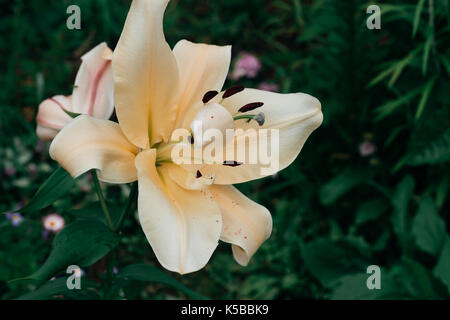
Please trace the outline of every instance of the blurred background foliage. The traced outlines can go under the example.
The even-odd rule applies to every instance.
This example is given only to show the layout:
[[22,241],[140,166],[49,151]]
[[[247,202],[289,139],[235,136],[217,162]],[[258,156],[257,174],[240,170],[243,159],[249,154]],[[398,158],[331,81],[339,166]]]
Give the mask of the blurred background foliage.
[[[233,0],[219,1],[197,0],[172,0],[165,15],[165,35],[171,47],[180,39],[224,45],[232,44],[235,59],[242,52],[249,52],[260,59],[262,67],[256,79],[241,78],[238,83],[254,88],[263,82],[276,84],[281,92],[306,92],[318,97],[323,106],[324,123],[309,139],[295,163],[275,176],[237,186],[249,197],[269,208],[273,216],[273,233],[256,254],[247,268],[240,267],[233,259],[229,245],[222,243],[205,269],[193,274],[171,277],[202,296],[221,299],[331,299],[448,298],[450,285],[449,191],[450,129],[450,5],[448,0],[395,0],[371,2],[354,0]],[[35,134],[35,115],[39,104],[44,98],[57,94],[69,94],[82,54],[103,40],[113,48],[117,42],[130,4],[130,0],[32,0],[0,0],[0,159],[1,178],[0,209],[5,212],[29,200],[57,165],[48,158],[48,144],[39,143]],[[55,212],[63,216],[67,223],[75,220],[74,210],[97,200],[88,177],[76,180],[77,187],[48,209],[24,214],[24,221],[15,228],[9,219],[0,216],[0,297],[12,299],[37,289],[29,283],[8,281],[34,272],[46,260],[53,236],[43,237],[41,220],[44,215]],[[135,218],[125,220],[124,236],[119,246],[116,266],[119,271],[129,264],[146,263],[160,267]],[[117,298],[186,298],[188,292],[156,283],[136,280],[117,286]],[[96,299],[95,286],[104,276],[104,259],[85,270],[86,281],[91,281],[93,290],[80,297]],[[80,5],[82,13],[82,30],[69,31],[66,27],[66,8],[72,4]],[[369,291],[366,286],[368,265],[380,265],[382,274],[382,289]],[[381,30],[368,30],[366,7],[377,3],[382,9]],[[108,198],[117,205],[124,205],[129,186],[105,186]],[[51,290],[29,298],[55,297]],[[56,297],[76,298],[68,294]],[[230,79],[226,85],[237,83]]]

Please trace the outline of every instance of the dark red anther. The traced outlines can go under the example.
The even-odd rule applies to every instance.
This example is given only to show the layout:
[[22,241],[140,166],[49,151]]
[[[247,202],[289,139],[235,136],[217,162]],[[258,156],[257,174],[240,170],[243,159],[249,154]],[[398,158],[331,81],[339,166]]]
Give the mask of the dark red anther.
[[207,103],[216,96],[219,92],[214,90],[215,91],[209,91],[204,94],[206,95],[204,95],[202,100],[205,105]]
[[194,139],[193,135],[189,135],[191,136],[188,136],[188,141],[190,144],[194,144]]
[[239,109],[238,112],[240,112],[244,113],[250,111],[251,111],[260,107],[264,105],[264,103],[262,102],[253,102],[255,103],[251,103],[247,104]]
[[202,175],[200,171],[198,169],[196,173],[196,178],[198,178],[202,177]]
[[235,161],[224,161],[223,165],[225,166],[229,166],[234,167],[242,165],[243,163]]
[[226,90],[222,97],[224,98],[224,99],[236,94],[244,90],[245,89],[244,86],[240,85],[236,85],[238,86],[234,86]]

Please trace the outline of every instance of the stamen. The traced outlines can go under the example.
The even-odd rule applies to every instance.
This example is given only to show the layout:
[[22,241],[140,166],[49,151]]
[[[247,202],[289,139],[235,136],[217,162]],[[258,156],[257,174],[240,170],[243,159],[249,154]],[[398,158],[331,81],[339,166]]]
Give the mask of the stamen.
[[198,170],[197,170],[196,174],[196,178],[201,178],[202,176],[201,172]]
[[262,112],[259,113],[252,119],[257,122],[259,126],[262,126],[265,122],[265,114]]
[[235,161],[224,161],[223,164],[225,166],[229,166],[234,167],[242,165],[243,163]]
[[210,91],[206,92],[202,100],[204,104],[206,104],[218,94],[220,92],[213,90],[215,91]]
[[253,102],[255,103],[250,103],[242,107],[237,111],[243,113],[250,111],[251,111],[260,107],[264,105],[264,103],[260,102]]
[[240,85],[236,85],[238,86],[234,86],[226,90],[222,97],[224,99],[236,94],[244,90],[245,89],[244,86]]
[[255,115],[253,114],[246,114],[240,115],[233,117],[233,120],[247,119],[246,123],[247,122],[248,123],[252,120],[254,120],[259,124],[257,125],[262,126],[265,122],[265,116],[263,112],[262,112]]
[[188,141],[190,144],[194,144],[194,139],[193,135],[189,135],[191,136],[188,136]]

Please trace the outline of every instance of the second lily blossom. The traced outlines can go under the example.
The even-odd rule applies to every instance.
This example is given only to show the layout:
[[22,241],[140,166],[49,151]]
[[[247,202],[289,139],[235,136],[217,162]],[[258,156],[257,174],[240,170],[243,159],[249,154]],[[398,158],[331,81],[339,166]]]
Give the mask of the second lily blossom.
[[72,94],[71,96],[58,95],[43,101],[39,106],[37,117],[37,134],[40,140],[48,141],[52,140],[56,135],[72,118],[69,113],[82,114],[86,114],[96,118],[105,119],[109,119],[114,111],[113,93],[114,85],[112,70],[112,51],[105,43],[101,43],[81,57],[82,63],[77,74]]

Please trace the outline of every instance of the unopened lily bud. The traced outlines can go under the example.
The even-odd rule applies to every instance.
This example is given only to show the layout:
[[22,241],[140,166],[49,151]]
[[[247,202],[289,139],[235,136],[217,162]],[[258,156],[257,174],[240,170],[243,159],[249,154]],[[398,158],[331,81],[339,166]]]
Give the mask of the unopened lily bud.
[[202,147],[212,142],[213,138],[211,137],[204,139],[204,133],[208,130],[215,129],[220,131],[225,138],[226,134],[226,130],[229,129],[234,130],[234,123],[232,115],[221,105],[217,103],[209,103],[202,107],[194,119],[190,126],[193,134],[194,147]]

